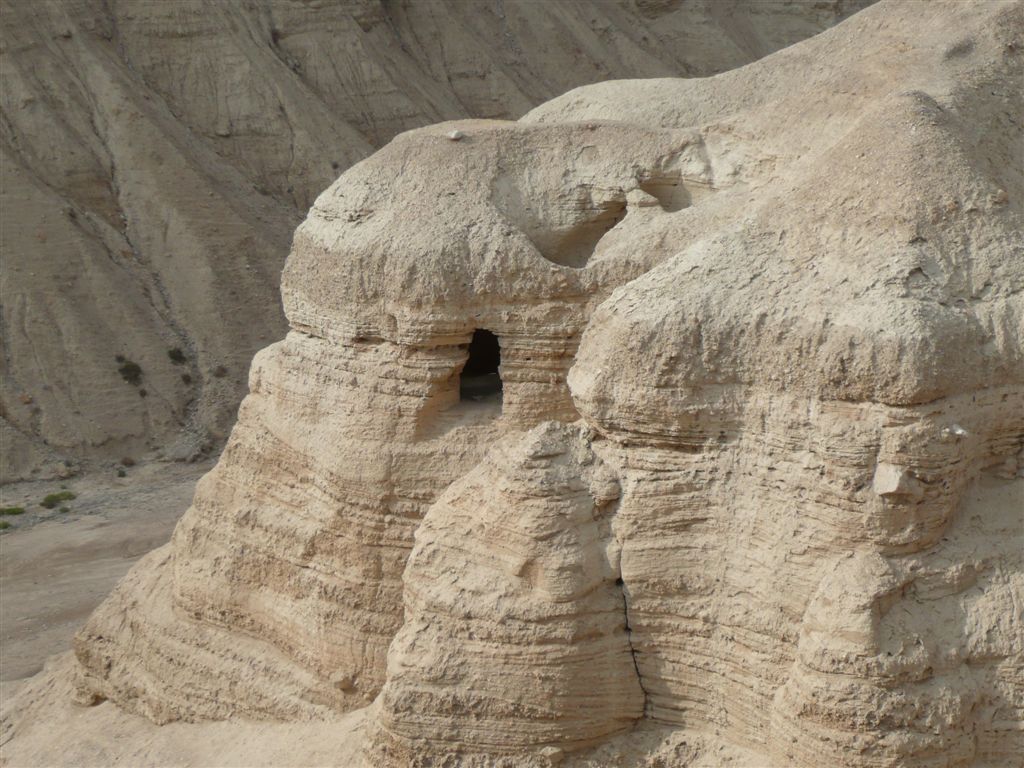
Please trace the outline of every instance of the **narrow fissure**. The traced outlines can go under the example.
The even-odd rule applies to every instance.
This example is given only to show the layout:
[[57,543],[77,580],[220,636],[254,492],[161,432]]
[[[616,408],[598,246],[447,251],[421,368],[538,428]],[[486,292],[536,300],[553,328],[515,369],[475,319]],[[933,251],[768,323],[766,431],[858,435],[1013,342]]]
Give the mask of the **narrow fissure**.
[[632,633],[629,616],[629,607],[623,579],[621,577],[616,580],[616,585],[620,587],[623,601],[623,608],[625,619],[626,638],[638,683],[644,697],[643,716],[646,716],[647,712],[649,696],[643,682],[637,659],[637,652],[632,643],[631,634]]

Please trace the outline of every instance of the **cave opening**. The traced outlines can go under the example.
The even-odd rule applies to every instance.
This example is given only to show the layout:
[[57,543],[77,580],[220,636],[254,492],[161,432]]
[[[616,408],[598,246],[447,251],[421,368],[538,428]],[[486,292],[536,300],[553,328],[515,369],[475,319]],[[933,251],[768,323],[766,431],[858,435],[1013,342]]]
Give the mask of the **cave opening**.
[[478,329],[473,332],[467,361],[461,372],[459,392],[461,401],[477,401],[500,398],[502,390],[502,383],[499,371],[501,357],[499,340],[495,334],[485,329]]

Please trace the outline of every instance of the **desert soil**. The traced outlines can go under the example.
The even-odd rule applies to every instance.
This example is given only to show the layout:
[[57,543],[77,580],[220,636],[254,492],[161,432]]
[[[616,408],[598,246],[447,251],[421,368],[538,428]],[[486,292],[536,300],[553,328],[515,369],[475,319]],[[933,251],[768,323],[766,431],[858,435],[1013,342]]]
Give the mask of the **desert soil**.
[[[138,558],[169,540],[174,524],[189,506],[196,482],[211,464],[155,463],[125,469],[125,478],[117,477],[116,470],[59,481],[17,483],[0,488],[0,507],[21,506],[25,514],[1,518],[13,524],[0,535],[0,697],[4,701],[18,689],[22,681],[40,671],[47,657],[68,650],[74,632]],[[47,510],[38,503],[47,495],[63,490],[73,492],[77,498],[63,503],[70,511]]]

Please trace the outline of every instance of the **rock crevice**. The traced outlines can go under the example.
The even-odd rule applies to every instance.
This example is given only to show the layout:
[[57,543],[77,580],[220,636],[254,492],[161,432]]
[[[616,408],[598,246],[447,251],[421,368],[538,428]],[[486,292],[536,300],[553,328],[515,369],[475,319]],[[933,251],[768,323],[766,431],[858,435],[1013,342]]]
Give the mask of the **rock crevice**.
[[[937,0],[925,19],[912,4],[883,1],[833,30],[743,69],[710,79],[605,83],[567,93],[516,122],[462,121],[403,134],[321,194],[296,236],[282,284],[286,311],[295,332],[256,356],[238,422],[218,467],[203,480],[169,550],[142,563],[79,635],[81,689],[157,719],[245,717],[310,721],[369,703],[363,756],[370,765],[577,765],[712,764],[978,766],[1013,762],[1021,747],[1024,441],[1023,186],[997,162],[1022,135],[1006,112],[1020,110],[1024,8],[1019,2],[973,5]],[[493,332],[500,350],[501,403],[460,397],[460,379],[477,330]],[[624,202],[626,214],[600,238],[585,264],[556,264],[543,256]],[[942,54],[967,36],[973,43],[955,57]],[[677,178],[690,200],[665,187]]]

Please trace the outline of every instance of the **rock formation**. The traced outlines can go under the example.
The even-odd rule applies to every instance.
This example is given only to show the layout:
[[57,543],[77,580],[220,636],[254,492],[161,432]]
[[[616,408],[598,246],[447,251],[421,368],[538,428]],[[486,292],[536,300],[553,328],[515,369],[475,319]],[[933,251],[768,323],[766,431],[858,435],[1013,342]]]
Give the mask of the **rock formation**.
[[78,699],[111,702],[160,722],[232,718],[327,722],[367,703],[361,755],[368,766],[724,765],[1012,765],[1024,751],[1024,183],[1021,167],[1024,3],[879,3],[829,31],[744,68],[708,79],[610,82],[574,90],[516,121],[461,121],[408,132],[352,169],[320,196],[295,238],[282,283],[290,335],[256,356],[238,422],[217,468],[204,479],[171,544],[142,561],[76,639]]
[[547,422],[524,437],[499,445],[488,458],[443,494],[420,527],[406,573],[405,620],[390,649],[387,680],[380,697],[380,763],[390,765],[414,764],[418,757],[443,754],[456,743],[468,746],[460,755],[461,763],[490,765],[495,751],[513,756],[540,744],[550,750],[591,745],[630,728],[643,715],[644,697],[630,645],[617,543],[610,528],[620,490],[614,473],[593,452],[584,429]]
[[291,233],[317,195],[345,169],[403,131],[453,117],[512,118],[571,87],[608,78],[711,74],[733,68],[819,31],[870,1],[772,2],[611,0],[584,4],[501,0],[278,2],[90,0],[10,0],[0,11],[0,141],[4,217],[0,376],[0,473],[5,481],[63,469],[62,462],[153,454],[182,459],[221,447],[233,423],[252,355],[287,330],[278,299],[279,275]]
[[[667,255],[665,248],[640,256],[616,236],[619,227],[644,227],[671,214],[640,186],[678,185],[684,169],[694,184],[709,184],[712,172],[695,132],[598,125],[555,126],[465,121],[458,123],[466,138],[453,141],[447,124],[406,133],[356,167],[321,197],[297,232],[282,289],[293,332],[256,357],[237,425],[216,469],[201,482],[194,502],[146,590],[154,596],[136,609],[154,614],[134,627],[118,618],[135,604],[137,589],[126,581],[77,643],[94,694],[121,700],[120,690],[134,691],[123,703],[157,719],[247,713],[277,717],[313,715],[372,699],[384,681],[386,649],[402,621],[402,574],[418,521],[444,489],[476,464],[497,437],[553,419],[577,419],[565,380],[581,331],[596,302]],[[502,392],[477,399],[460,396],[460,378],[476,330],[490,331],[499,339]],[[246,636],[266,642],[294,683],[274,685],[274,695],[255,696],[239,682],[252,675],[246,655],[224,666],[223,657],[242,627]],[[188,656],[188,674],[175,663],[184,632],[208,637],[210,656]],[[199,684],[220,686],[203,703],[189,701],[185,691]],[[121,645],[143,642],[153,643],[144,653],[122,654]],[[145,679],[153,694],[138,697],[136,678]]]

